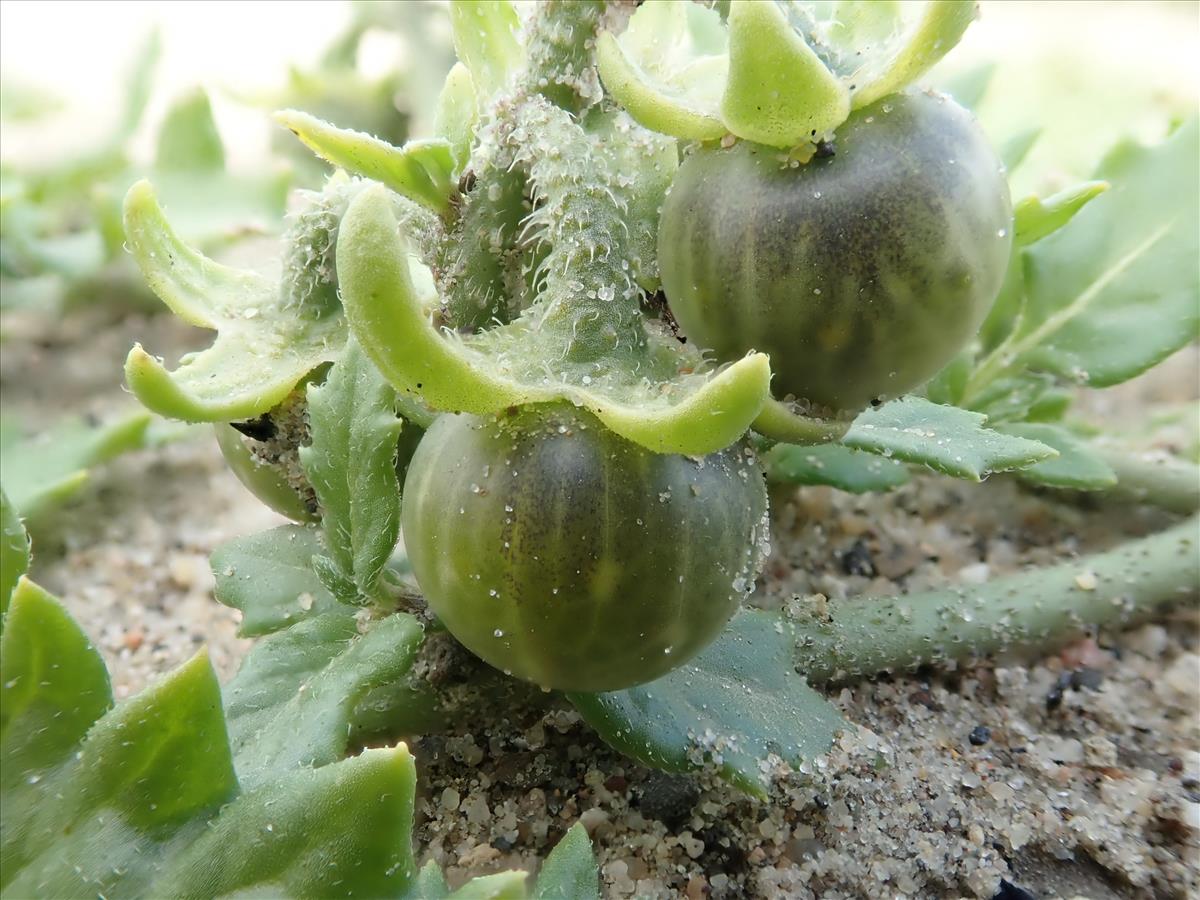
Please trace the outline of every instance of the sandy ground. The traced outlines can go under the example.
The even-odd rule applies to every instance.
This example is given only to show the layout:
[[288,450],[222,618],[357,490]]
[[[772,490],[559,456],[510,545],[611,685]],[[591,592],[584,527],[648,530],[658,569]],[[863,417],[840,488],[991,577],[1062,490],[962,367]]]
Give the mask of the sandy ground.
[[[753,801],[708,778],[664,776],[634,764],[605,747],[568,707],[502,710],[461,734],[425,737],[414,744],[422,768],[416,837],[420,857],[438,859],[453,880],[513,866],[534,867],[568,826],[580,817],[594,837],[608,897],[1183,897],[1200,893],[1200,646],[1195,615],[1178,614],[1168,621],[1080,643],[1051,658],[864,681],[830,693],[856,728],[826,757],[779,781],[769,802]],[[212,601],[207,555],[222,541],[278,523],[226,472],[214,443],[203,435],[120,459],[98,471],[86,491],[37,537],[35,576],[64,599],[107,658],[120,697],[207,645],[220,674],[227,679],[249,643],[236,637],[236,614]],[[821,488],[775,495],[774,549],[759,595],[766,606],[819,592],[830,598],[972,582],[1106,546],[1165,525],[1163,514],[1034,494],[1001,477],[973,487],[930,476],[887,496],[858,498]],[[59,323],[17,322],[25,341],[7,341],[0,359],[4,412],[38,423],[73,408],[102,414],[128,402],[114,387],[133,334],[156,352],[195,343],[196,336],[164,316],[110,323],[85,313]],[[1083,402],[1092,415],[1136,415],[1150,403],[1195,399],[1200,362],[1192,349],[1149,378]],[[1167,432],[1166,443],[1195,439]]]

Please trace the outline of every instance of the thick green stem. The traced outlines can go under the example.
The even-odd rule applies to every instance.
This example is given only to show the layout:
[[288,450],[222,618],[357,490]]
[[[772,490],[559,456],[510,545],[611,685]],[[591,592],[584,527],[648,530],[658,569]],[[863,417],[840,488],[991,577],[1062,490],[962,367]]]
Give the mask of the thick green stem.
[[524,85],[525,92],[541,94],[556,106],[577,113],[599,101],[604,94],[595,65],[595,47],[597,35],[608,4],[603,0],[547,0],[539,5],[530,29],[527,49],[528,71]]
[[563,336],[569,359],[592,360],[645,342],[630,258],[631,233],[624,220],[628,211],[612,186],[618,176],[594,145],[592,137],[566,112],[535,96],[518,106],[516,123],[508,135],[519,163],[528,164],[538,206],[526,223],[526,230],[551,247],[540,268],[539,327],[552,329]]
[[1121,498],[1153,505],[1172,512],[1186,514],[1200,510],[1200,467],[1179,460],[1161,459],[1101,447],[1101,455],[1117,475],[1118,483],[1108,493]]
[[825,604],[792,623],[797,641],[796,668],[815,683],[834,681],[1016,650],[1044,649],[1063,644],[1098,627],[1130,625],[1153,615],[1172,603],[1195,598],[1200,590],[1200,520],[1192,518],[1160,534],[1127,543],[1111,551],[999,579],[983,585],[886,598],[864,597]]

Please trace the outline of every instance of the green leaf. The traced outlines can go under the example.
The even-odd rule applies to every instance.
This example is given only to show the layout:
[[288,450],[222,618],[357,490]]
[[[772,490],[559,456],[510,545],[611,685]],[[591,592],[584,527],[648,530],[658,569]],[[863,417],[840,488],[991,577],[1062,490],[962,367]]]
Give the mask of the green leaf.
[[8,498],[7,494],[0,487],[0,630],[3,629],[3,615],[7,610],[10,597],[16,586],[19,578],[27,571],[30,558],[30,542],[17,511]]
[[444,900],[450,895],[450,890],[438,864],[433,860],[429,860],[419,871],[409,895],[409,900]]
[[229,541],[216,548],[210,561],[215,580],[215,596],[218,601],[243,612],[238,634],[246,638],[272,633],[340,606],[312,569],[312,558],[325,551],[318,532],[314,527],[288,525]]
[[104,425],[93,425],[80,418],[70,418],[59,422],[46,431],[29,437],[22,437],[14,425],[7,423],[0,438],[0,483],[4,484],[12,505],[23,519],[35,519],[78,492],[86,482],[91,468],[124,453],[142,447],[151,417],[143,412],[137,412]]
[[1000,143],[999,150],[999,155],[1006,168],[1010,172],[1018,167],[1024,160],[1042,133],[1042,129],[1036,127],[1015,133]]
[[196,89],[178,99],[168,110],[158,136],[156,167],[163,170],[181,170],[191,172],[223,172],[225,165],[224,147],[214,120],[208,95],[204,90]]
[[577,822],[566,833],[541,866],[533,896],[535,900],[600,900],[599,875],[590,839],[582,823]]
[[735,616],[720,638],[692,662],[649,684],[620,692],[568,695],[586,720],[612,747],[652,767],[681,772],[713,765],[725,779],[752,794],[765,797],[770,781],[770,757],[774,755],[795,766],[826,752],[845,723],[840,714],[793,669],[792,644],[780,616],[745,609]]
[[462,172],[467,166],[478,120],[478,104],[476,92],[470,71],[461,63],[457,63],[448,73],[439,97],[434,122],[434,133],[449,144],[455,165],[455,173]]
[[243,795],[223,809],[190,843],[164,857],[161,874],[151,883],[145,895],[155,897],[219,896],[298,897],[384,897],[401,895],[416,872],[411,849],[412,813],[416,777],[412,756],[402,744],[398,748],[368,750],[357,757],[317,769],[296,771]]
[[1094,387],[1113,386],[1139,374],[1200,336],[1200,280],[1195,255],[1200,242],[1200,210],[1193,200],[1200,192],[1200,127],[1194,118],[1156,148],[1125,143],[1109,154],[1097,174],[1113,187],[1081,210],[1067,226],[1025,250],[1027,297],[1023,318],[1009,347],[1000,348],[1006,361],[1048,371]]
[[806,143],[831,131],[845,121],[850,112],[851,96],[847,86],[829,71],[819,57],[787,20],[781,8],[775,3],[756,0],[733,0],[729,15],[729,74],[721,104],[722,119],[729,130],[741,137],[774,147],[789,147]]
[[395,414],[395,393],[352,338],[320,387],[311,384],[308,390],[308,412],[311,429],[311,444],[300,449],[300,460],[320,502],[326,544],[339,582],[350,585],[350,596],[338,596],[345,602],[372,600],[379,575],[396,545],[399,536],[400,488],[396,472],[396,453],[402,422]]
[[887,492],[908,482],[909,476],[907,468],[899,462],[836,444],[803,446],[778,443],[762,457],[770,480],[775,482],[804,485],[828,485],[850,493]]
[[343,605],[260,640],[226,690],[226,709],[232,749],[242,784],[250,788],[299,768],[325,766],[345,756],[353,711],[361,699],[375,687],[399,680],[411,667],[424,630],[413,616],[398,613],[373,623],[365,634],[359,634],[356,610]]
[[513,74],[524,64],[524,51],[518,37],[520,25],[516,10],[509,0],[452,0],[450,9],[455,51],[470,73],[479,93],[479,102],[486,102],[496,93],[506,87]]
[[[13,595],[0,650],[0,758],[4,758],[0,786],[6,799],[26,794],[53,768],[66,761],[90,728],[113,705],[106,666],[88,638],[51,596],[29,580],[21,580]],[[21,843],[11,827],[7,802],[3,805],[5,858],[7,863],[11,840]]]
[[842,440],[846,446],[925,466],[946,474],[972,481],[980,481],[989,473],[1021,468],[1054,456],[1056,452],[1053,448],[1029,439],[1007,435],[985,428],[986,416],[972,411],[935,404],[919,397],[906,397],[862,413],[854,422]]
[[991,83],[997,67],[996,63],[989,61],[972,66],[941,82],[940,89],[952,96],[959,105],[969,110],[975,110],[983,100]]
[[1043,423],[1010,423],[996,426],[1002,432],[1040,442],[1057,450],[1058,456],[1019,471],[1016,476],[1027,482],[1052,487],[1079,490],[1106,490],[1116,485],[1118,480],[1116,474],[1108,463],[1082,439],[1060,426]]
[[410,847],[415,774],[407,749],[376,750],[319,768],[294,770],[242,793],[234,776],[216,678],[203,653],[133,699],[112,708],[104,664],[83,633],[54,599],[26,580],[19,583],[0,643],[0,748],[4,760],[0,788],[0,891],[11,897],[401,896],[416,874]]
[[1031,195],[1014,205],[1014,238],[1018,245],[1032,244],[1065,226],[1086,204],[1108,190],[1109,183],[1101,181],[1089,181],[1063,190],[1044,199]]
[[453,187],[454,161],[450,142],[439,139],[411,141],[401,149],[368,134],[348,129],[339,129],[309,114],[296,110],[276,112],[276,119],[291,131],[316,154],[327,161],[348,171],[380,182],[400,195],[423,205],[440,214],[448,212]]
[[491,875],[474,878],[449,895],[448,900],[524,900],[526,896],[525,885],[529,875],[521,871],[507,871]]
[[[752,355],[717,373],[679,374],[677,350],[628,361],[630,372],[640,363],[643,371],[631,381],[618,365],[603,374],[590,363],[551,379],[542,363],[562,356],[562,348],[555,336],[538,330],[536,318],[521,319],[508,329],[498,327],[475,336],[475,340],[437,331],[429,321],[409,273],[406,250],[386,192],[371,187],[354,199],[340,226],[337,249],[338,276],[347,316],[357,339],[382,373],[401,394],[418,395],[433,409],[489,414],[516,405],[567,399],[589,409],[615,432],[657,451],[702,455],[729,445],[744,433],[766,401],[769,389],[769,363],[763,354]],[[661,381],[647,385],[649,373],[661,376]]]
[[149,183],[142,181],[132,187],[125,200],[125,227],[129,246],[149,286],[180,317],[191,324],[217,331],[215,342],[206,350],[185,355],[173,372],[136,344],[126,360],[125,375],[130,388],[146,407],[165,416],[192,421],[237,421],[257,417],[281,402],[312,369],[335,358],[345,338],[345,323],[337,311],[316,317],[302,315],[280,288],[262,275],[217,264],[183,243],[168,224]]

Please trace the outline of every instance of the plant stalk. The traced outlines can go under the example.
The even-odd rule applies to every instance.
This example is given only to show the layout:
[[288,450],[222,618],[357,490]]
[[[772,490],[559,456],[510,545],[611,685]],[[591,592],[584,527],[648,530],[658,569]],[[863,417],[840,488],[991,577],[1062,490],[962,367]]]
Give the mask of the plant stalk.
[[1102,457],[1117,475],[1118,484],[1109,490],[1109,494],[1136,502],[1149,504],[1171,512],[1183,514],[1192,513],[1200,509],[1200,467],[1175,459],[1159,459],[1143,454],[1136,454],[1108,448],[1098,448]]
[[995,580],[981,586],[961,587],[889,598],[863,597],[831,603],[823,611],[811,610],[792,622],[796,640],[796,668],[814,683],[837,682],[886,671],[896,671],[1017,650],[1046,650],[1105,626],[1127,627],[1152,616],[1174,602],[1195,600],[1200,590],[1200,518],[1194,517],[1159,534],[1125,543],[1113,550]]

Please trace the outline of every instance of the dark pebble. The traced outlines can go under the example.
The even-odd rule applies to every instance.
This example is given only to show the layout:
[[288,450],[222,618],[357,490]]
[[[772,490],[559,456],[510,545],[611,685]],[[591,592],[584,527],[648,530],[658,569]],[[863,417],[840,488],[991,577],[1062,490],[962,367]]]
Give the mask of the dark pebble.
[[998,891],[991,900],[1037,900],[1036,896],[1030,892],[1007,881],[1002,879],[1000,883],[1000,887]]
[[641,795],[638,806],[644,816],[661,821],[669,830],[674,831],[690,818],[692,810],[700,796],[699,788],[691,776],[656,771],[651,773],[641,787]]
[[981,746],[989,742],[991,738],[991,731],[987,726],[981,725],[977,725],[970,733],[968,737],[970,744],[977,746]]
[[1055,684],[1047,694],[1045,700],[1045,705],[1048,710],[1052,710],[1057,708],[1061,705],[1064,695],[1065,690],[1070,687],[1072,679],[1072,673],[1065,672],[1060,674],[1059,678]]
[[844,572],[849,575],[857,575],[865,577],[874,577],[876,571],[871,554],[863,541],[859,539],[846,551],[841,556],[841,565]]
[[512,849],[514,843],[506,837],[501,835],[491,839],[490,844],[496,849],[502,852],[506,852]]
[[1092,691],[1099,690],[1104,680],[1104,676],[1102,672],[1094,668],[1085,667],[1076,670],[1071,673],[1071,686],[1077,690],[1085,688]]

